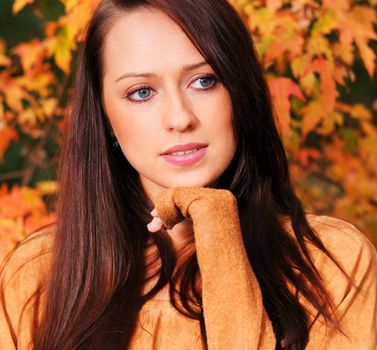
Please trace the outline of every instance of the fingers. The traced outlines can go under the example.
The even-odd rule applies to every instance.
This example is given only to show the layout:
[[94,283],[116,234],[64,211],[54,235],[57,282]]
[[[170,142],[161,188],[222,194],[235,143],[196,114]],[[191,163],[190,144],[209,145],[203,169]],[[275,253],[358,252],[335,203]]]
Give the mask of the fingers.
[[159,217],[156,208],[154,208],[151,213],[151,214],[153,217],[152,221],[147,225],[148,230],[151,232],[156,232],[164,228],[163,222],[162,221]]
[[162,229],[163,228],[163,224],[161,219],[157,217],[154,217],[151,222],[147,225],[148,230],[151,232],[156,232]]

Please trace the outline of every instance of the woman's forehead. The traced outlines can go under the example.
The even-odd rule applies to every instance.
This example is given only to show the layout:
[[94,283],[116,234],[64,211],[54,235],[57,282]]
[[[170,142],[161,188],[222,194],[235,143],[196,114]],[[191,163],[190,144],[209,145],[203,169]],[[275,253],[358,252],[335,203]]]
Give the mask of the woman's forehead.
[[153,9],[138,9],[125,14],[119,17],[105,37],[103,52],[104,70],[105,74],[109,74],[114,78],[127,72],[163,72],[164,70],[176,68],[179,69],[183,66],[203,61],[203,57],[178,24],[161,11]]

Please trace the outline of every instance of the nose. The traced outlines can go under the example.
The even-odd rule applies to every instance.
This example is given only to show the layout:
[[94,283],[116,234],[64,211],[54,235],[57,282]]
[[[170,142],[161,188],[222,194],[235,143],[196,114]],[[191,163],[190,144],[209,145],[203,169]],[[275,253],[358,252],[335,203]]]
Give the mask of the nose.
[[180,92],[175,91],[168,94],[165,103],[165,107],[163,111],[163,121],[165,129],[169,131],[175,131],[182,132],[194,128],[197,122],[195,115],[192,110],[191,105],[184,95]]

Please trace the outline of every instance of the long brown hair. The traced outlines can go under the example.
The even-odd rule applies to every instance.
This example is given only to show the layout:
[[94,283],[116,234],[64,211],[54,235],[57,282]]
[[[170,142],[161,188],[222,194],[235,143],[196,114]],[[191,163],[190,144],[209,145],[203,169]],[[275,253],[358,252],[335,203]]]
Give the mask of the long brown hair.
[[[169,282],[172,291],[179,290],[180,303],[172,297],[173,306],[187,316],[200,321],[203,345],[207,346],[202,309],[193,308],[189,300],[193,295],[196,305],[201,306],[201,297],[195,282],[200,274],[194,249],[178,269],[171,245],[163,231],[151,237],[158,248],[160,262],[159,281],[147,295],[141,296],[146,270],[144,254],[149,235],[146,226],[150,219],[151,204],[142,188],[138,175],[118,148],[113,147],[109,124],[101,102],[102,52],[106,35],[117,18],[127,11],[142,7],[152,7],[162,11],[179,24],[213,69],[230,94],[233,108],[233,123],[238,145],[234,159],[220,178],[218,187],[230,190],[237,198],[243,237],[248,256],[261,287],[264,305],[272,322],[280,349],[280,340],[285,339],[286,349],[303,349],[308,341],[309,325],[307,312],[287,286],[287,280],[312,304],[330,325],[339,328],[337,321],[332,315],[332,304],[308,251],[306,242],[313,244],[331,257],[306,220],[304,210],[291,185],[285,152],[275,125],[269,92],[249,33],[234,9],[224,0],[102,0],[89,25],[86,38],[80,48],[75,77],[75,91],[59,168],[59,192],[57,204],[57,221],[51,266],[45,292],[47,301],[41,322],[34,332],[34,345],[37,350],[66,349],[123,349],[129,346],[140,307]],[[282,216],[288,217],[292,225],[295,240],[279,220]]]

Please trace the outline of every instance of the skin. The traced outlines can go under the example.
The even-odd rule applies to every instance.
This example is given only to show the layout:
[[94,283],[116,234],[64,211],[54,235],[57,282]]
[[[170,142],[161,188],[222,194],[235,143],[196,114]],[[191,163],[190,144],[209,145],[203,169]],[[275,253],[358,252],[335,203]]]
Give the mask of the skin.
[[[236,150],[236,143],[232,123],[232,109],[229,91],[218,81],[214,72],[180,27],[165,14],[155,9],[138,9],[122,15],[114,24],[106,36],[103,54],[104,69],[102,101],[114,133],[126,158],[139,174],[143,186],[152,203],[158,192],[169,187],[188,186],[213,187],[220,176],[229,165]],[[197,142],[208,144],[206,155],[198,162],[189,166],[177,166],[166,161],[160,154],[173,145]],[[192,229],[192,222],[186,219],[167,232],[177,245]],[[158,231],[163,225],[155,209],[151,214],[154,218],[148,226],[150,232]],[[146,73],[152,73],[151,76],[124,77],[129,73]],[[189,70],[184,70],[185,66],[199,64],[203,64]]]

